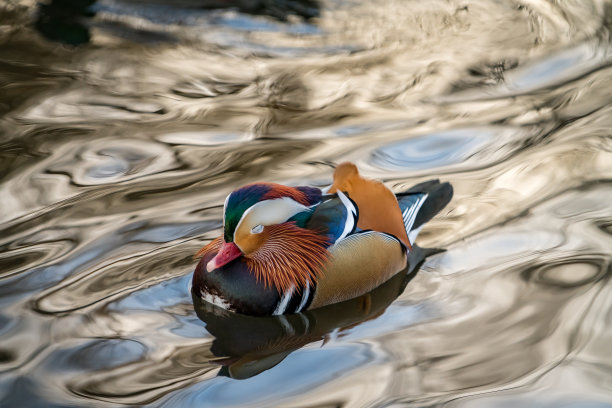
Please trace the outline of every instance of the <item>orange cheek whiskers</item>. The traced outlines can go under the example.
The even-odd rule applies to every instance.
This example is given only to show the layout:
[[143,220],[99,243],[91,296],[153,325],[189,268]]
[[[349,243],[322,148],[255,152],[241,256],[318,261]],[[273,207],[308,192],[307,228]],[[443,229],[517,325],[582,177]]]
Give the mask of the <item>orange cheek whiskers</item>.
[[313,285],[315,281],[322,273],[323,267],[330,255],[326,249],[328,242],[326,237],[309,230],[298,227],[292,222],[267,227],[267,238],[259,249],[246,257],[246,261],[258,280],[262,281],[267,286],[274,286],[280,294],[292,288],[299,290],[308,283]]

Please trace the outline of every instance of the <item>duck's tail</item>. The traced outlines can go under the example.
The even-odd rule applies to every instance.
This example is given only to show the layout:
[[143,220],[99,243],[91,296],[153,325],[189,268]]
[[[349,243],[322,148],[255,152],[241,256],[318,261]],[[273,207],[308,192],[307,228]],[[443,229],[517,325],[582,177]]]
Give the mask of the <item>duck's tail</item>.
[[453,195],[453,187],[447,182],[441,183],[436,179],[424,182],[414,186],[405,192],[396,195],[402,214],[407,234],[411,243],[415,240],[423,225],[431,219],[449,203]]

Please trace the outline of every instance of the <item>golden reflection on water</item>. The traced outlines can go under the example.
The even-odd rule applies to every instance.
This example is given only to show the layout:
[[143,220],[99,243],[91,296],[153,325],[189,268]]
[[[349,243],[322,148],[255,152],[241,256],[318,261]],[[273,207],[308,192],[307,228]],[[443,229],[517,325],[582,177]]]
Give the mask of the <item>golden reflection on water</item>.
[[[18,0],[0,5],[0,299],[0,406],[112,406],[127,404],[161,406],[571,406],[612,406],[612,309],[610,287],[612,232],[612,97],[610,32],[612,7],[609,1],[546,1],[318,2],[235,2],[231,8],[202,8],[198,1],[144,3],[84,0],[61,25],[52,9]],[[402,275],[371,294],[320,312],[263,320],[228,316],[191,300],[189,283],[195,263],[191,256],[220,230],[223,198],[237,186],[261,180],[291,184],[327,185],[335,163],[354,160],[366,175],[380,179],[398,191],[427,178],[438,177],[453,184],[456,197],[421,233],[418,244],[447,250],[429,256],[409,282]]]

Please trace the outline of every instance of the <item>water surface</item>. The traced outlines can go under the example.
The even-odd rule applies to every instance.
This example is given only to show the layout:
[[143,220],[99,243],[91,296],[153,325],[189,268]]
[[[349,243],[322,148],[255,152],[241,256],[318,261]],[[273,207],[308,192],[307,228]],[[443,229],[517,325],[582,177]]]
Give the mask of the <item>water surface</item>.
[[[75,2],[68,10],[58,1],[41,6],[30,0],[13,0],[0,5],[0,403],[6,407],[122,406],[451,407],[612,407],[612,290],[610,285],[612,236],[612,3],[608,1],[361,1],[232,2],[104,0]],[[399,276],[370,295],[324,310],[270,320],[227,315],[194,301],[189,292],[194,252],[220,234],[223,200],[231,190],[255,180],[323,186],[329,183],[335,164],[354,160],[365,175],[383,180],[396,192],[434,176],[454,184],[454,201],[420,233],[418,245],[446,249],[410,266],[419,272]]]

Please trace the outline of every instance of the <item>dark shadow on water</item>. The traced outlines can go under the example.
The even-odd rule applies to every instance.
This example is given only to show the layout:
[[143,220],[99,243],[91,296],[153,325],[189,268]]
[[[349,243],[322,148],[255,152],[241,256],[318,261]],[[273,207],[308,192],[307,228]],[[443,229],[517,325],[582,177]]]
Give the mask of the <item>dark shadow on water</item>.
[[90,36],[88,20],[94,16],[95,12],[90,8],[97,0],[54,0],[47,4],[39,3],[38,15],[34,25],[37,30],[48,40],[55,41],[74,46],[90,42]]
[[206,324],[206,329],[215,337],[210,350],[218,359],[213,361],[222,366],[218,374],[236,379],[246,379],[254,376],[277,365],[292,352],[310,343],[324,339],[332,332],[337,330],[341,333],[362,323],[379,317],[386,309],[403,291],[408,283],[414,276],[426,257],[441,250],[423,249],[415,246],[407,267],[385,283],[369,293],[347,301],[300,313],[280,316],[256,317],[230,312],[202,300],[197,296],[193,296],[194,307],[198,317]]
[[[267,16],[283,22],[288,21],[291,16],[296,16],[304,20],[309,20],[320,15],[320,6],[317,0],[183,0],[179,1],[167,0],[150,1],[126,0],[122,3],[134,6],[141,4],[145,6],[161,6],[159,13],[165,13],[172,12],[172,8],[179,9],[195,10],[234,9],[246,14]],[[37,16],[34,25],[35,29],[48,40],[76,46],[89,43],[91,39],[90,29],[93,24],[92,19],[96,13],[96,0],[53,0],[48,3],[39,3]],[[127,27],[119,23],[97,25],[114,35],[125,36],[134,41],[143,43],[158,42],[173,42],[177,40],[166,33]]]
[[[316,0],[188,0],[183,2],[192,7],[208,9],[221,9],[234,8],[243,13],[255,15],[265,15],[283,21],[287,21],[290,15],[295,15],[307,20],[311,18],[318,17],[320,13],[320,3]],[[174,4],[173,0],[168,0],[167,4]]]

